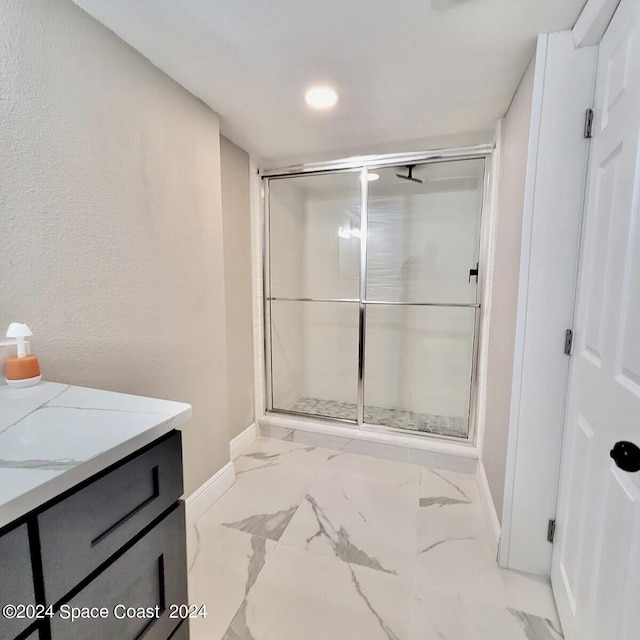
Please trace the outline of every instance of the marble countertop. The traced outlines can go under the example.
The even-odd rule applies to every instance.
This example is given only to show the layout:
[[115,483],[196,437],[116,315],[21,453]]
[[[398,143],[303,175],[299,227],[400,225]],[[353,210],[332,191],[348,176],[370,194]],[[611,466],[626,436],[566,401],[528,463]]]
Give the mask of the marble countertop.
[[113,464],[187,421],[191,415],[191,406],[183,403],[118,393],[50,382],[43,382],[34,387],[19,389],[0,386],[0,529],[63,492]]

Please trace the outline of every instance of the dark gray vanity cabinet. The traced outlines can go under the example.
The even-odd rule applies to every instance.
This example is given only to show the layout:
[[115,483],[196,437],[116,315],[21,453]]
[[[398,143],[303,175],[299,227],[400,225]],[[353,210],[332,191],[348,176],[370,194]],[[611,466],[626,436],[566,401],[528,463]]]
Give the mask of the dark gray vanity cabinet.
[[[167,640],[176,628],[180,620],[170,616],[176,612],[166,607],[170,604],[186,603],[187,578],[184,567],[185,527],[183,503],[179,503],[162,521],[67,602],[68,606],[75,608],[105,607],[110,613],[109,618],[70,621],[57,614],[51,622],[51,640],[86,640],[104,638],[159,640]],[[135,615],[126,615],[128,606],[136,609]]]
[[171,637],[170,640],[189,640],[189,621],[185,619]]
[[[35,606],[36,602],[31,559],[30,555],[27,525],[23,524],[10,530],[0,537],[0,605],[30,605]],[[31,621],[28,617],[18,618],[8,617],[0,612],[0,639],[13,638],[17,636],[30,626]]]
[[[188,624],[175,616],[179,606],[187,604],[186,532],[184,503],[179,499],[183,492],[181,433],[173,431],[151,445],[85,482],[28,516],[27,522],[0,537],[0,558],[3,570],[0,576],[0,604],[33,602],[51,608],[41,621],[24,620],[24,625],[0,617],[0,639],[51,640],[189,640]],[[71,620],[72,611],[94,611],[92,616]],[[5,560],[9,561],[9,573],[4,572]]]
[[45,593],[47,602],[57,602],[83,579],[107,560],[179,499],[183,491],[180,434],[176,431],[172,436],[62,500],[38,515]]

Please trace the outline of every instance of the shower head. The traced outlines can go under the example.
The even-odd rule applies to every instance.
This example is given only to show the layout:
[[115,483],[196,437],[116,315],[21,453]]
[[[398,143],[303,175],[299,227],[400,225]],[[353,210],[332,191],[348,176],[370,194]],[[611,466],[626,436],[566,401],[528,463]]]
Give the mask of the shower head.
[[415,182],[421,184],[424,182],[420,179],[416,178],[413,177],[413,170],[415,167],[415,165],[409,165],[407,166],[408,174],[407,176],[400,174],[395,174],[398,178],[409,181]]

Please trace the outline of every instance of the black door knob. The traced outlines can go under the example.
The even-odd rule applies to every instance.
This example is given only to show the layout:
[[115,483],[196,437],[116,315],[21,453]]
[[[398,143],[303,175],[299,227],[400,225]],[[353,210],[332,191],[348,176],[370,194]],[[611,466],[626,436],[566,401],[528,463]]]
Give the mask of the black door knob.
[[628,472],[636,472],[640,471],[640,449],[633,443],[625,441],[621,441],[616,443],[610,453],[611,457],[619,468]]

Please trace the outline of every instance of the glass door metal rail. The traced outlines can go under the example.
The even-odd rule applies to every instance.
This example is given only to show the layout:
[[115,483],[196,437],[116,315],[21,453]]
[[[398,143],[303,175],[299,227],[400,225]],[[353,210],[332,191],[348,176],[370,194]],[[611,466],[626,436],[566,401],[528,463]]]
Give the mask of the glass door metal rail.
[[266,399],[268,411],[324,418],[371,428],[408,431],[466,442],[473,439],[481,286],[480,223],[485,191],[485,162],[493,147],[486,146],[427,153],[372,157],[263,172],[264,214],[263,253]]

